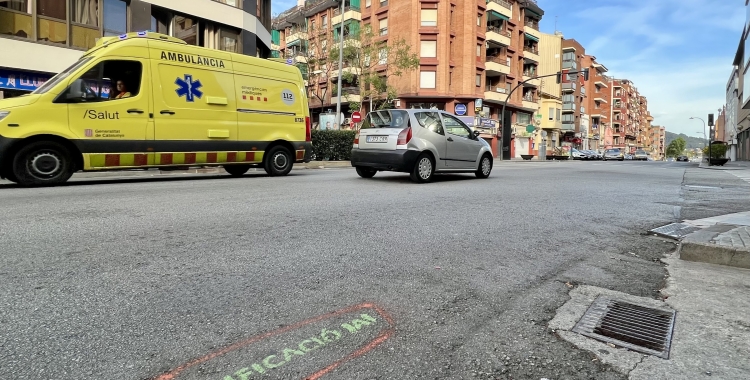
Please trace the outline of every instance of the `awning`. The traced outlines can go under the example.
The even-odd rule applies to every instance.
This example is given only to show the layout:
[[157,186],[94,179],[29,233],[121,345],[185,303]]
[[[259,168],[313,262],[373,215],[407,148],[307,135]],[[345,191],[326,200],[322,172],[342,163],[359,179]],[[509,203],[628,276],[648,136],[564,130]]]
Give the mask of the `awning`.
[[537,19],[541,19],[542,17],[542,15],[537,12],[536,11],[531,9],[528,7],[526,7],[525,10],[525,15],[529,17],[533,17]]
[[499,20],[509,21],[508,17],[493,10],[490,10],[488,16],[488,21],[492,21]]
[[526,33],[523,34],[525,34],[525,38],[536,42],[539,42],[539,39],[536,37],[530,34]]

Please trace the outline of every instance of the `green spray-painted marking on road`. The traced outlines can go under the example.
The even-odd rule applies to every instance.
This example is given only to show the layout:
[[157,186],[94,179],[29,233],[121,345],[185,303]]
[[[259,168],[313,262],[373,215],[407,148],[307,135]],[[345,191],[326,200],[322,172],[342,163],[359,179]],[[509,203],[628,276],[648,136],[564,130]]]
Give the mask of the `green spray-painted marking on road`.
[[[266,357],[258,363],[254,363],[249,367],[242,368],[231,375],[224,376],[222,380],[249,380],[253,375],[266,373],[269,370],[280,367],[290,362],[295,359],[341,339],[343,335],[339,330],[330,330],[323,328],[319,336],[314,336],[303,340],[293,348],[286,347],[278,354],[270,355]],[[355,334],[364,327],[369,326],[377,322],[377,320],[368,314],[361,314],[359,318],[355,319],[348,323],[342,323],[341,328],[347,331],[351,334]]]

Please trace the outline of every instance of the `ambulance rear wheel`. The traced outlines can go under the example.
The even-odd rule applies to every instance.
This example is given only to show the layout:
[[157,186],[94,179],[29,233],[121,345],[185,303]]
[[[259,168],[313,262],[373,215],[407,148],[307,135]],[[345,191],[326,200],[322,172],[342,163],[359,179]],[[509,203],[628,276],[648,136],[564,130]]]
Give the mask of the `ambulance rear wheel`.
[[229,174],[234,177],[238,177],[243,175],[250,169],[250,165],[224,165],[224,170]]
[[56,142],[50,141],[38,141],[27,145],[21,148],[16,154],[13,159],[12,174],[17,180],[16,182],[23,186],[51,186],[61,184],[65,182],[72,176],[74,167],[69,151],[62,145]]
[[282,146],[275,146],[268,151],[264,156],[264,170],[271,176],[285,176],[291,171],[294,163],[294,159],[291,152],[286,148]]

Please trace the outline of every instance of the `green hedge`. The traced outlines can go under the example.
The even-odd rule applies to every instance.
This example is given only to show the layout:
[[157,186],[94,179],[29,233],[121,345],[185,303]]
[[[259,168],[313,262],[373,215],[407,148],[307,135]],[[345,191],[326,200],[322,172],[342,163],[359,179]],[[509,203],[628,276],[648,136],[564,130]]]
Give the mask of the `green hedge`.
[[313,160],[349,161],[356,132],[349,130],[312,130]]

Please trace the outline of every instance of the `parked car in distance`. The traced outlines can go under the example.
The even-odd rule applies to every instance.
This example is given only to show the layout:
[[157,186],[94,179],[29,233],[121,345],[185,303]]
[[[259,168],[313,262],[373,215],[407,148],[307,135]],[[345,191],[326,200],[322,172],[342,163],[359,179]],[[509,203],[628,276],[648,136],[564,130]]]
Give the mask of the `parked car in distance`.
[[605,150],[603,158],[604,161],[611,160],[616,160],[623,161],[625,158],[624,152],[621,149],[617,148],[613,148]]
[[579,151],[579,150],[575,148],[571,148],[571,157],[575,160],[580,160],[587,159],[588,155],[582,151]]
[[688,162],[689,160],[689,158],[685,155],[680,155],[682,156],[678,156],[676,160],[679,161],[683,161]]
[[428,182],[432,180],[435,173],[474,173],[479,178],[487,178],[492,170],[493,158],[491,147],[486,141],[455,116],[447,112],[429,109],[385,109],[371,112],[365,116],[361,128],[356,135],[351,154],[351,165],[356,168],[358,175],[364,178],[371,178],[379,171],[390,171],[410,173],[411,179],[418,183]]
[[636,150],[633,156],[633,159],[636,160],[647,161],[648,159],[648,154],[643,150],[639,150]]

